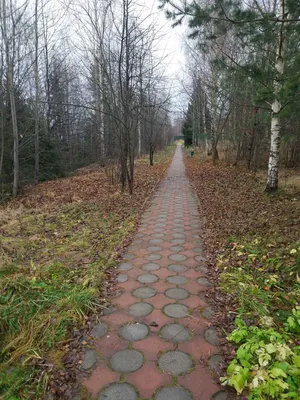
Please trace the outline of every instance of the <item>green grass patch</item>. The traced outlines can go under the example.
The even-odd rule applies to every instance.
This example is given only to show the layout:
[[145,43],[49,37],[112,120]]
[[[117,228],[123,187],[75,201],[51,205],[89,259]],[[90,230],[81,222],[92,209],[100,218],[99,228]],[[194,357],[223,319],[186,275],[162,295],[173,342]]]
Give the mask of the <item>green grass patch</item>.
[[40,213],[28,211],[24,216],[22,212],[2,218],[1,232],[0,291],[0,338],[2,345],[0,356],[0,397],[5,400],[32,398],[41,398],[41,393],[46,382],[46,377],[40,377],[33,366],[38,360],[50,357],[52,352],[59,348],[68,337],[68,332],[71,327],[79,327],[83,324],[85,316],[92,311],[96,311],[101,291],[101,285],[106,269],[114,264],[115,249],[124,239],[134,227],[135,214],[125,219],[114,215],[104,215],[97,204],[75,204],[61,207],[60,211],[45,211]]

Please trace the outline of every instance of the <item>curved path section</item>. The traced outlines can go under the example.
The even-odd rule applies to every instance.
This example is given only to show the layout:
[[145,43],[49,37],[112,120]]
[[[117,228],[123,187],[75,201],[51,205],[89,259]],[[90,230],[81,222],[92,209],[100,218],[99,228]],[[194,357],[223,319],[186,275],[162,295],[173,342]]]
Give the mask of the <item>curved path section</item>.
[[197,210],[197,200],[191,190],[189,182],[185,174],[181,147],[178,145],[173,161],[150,206],[143,218],[139,231],[119,266],[119,277],[120,295],[112,300],[112,306],[91,333],[94,338],[96,349],[87,351],[82,364],[83,370],[93,369],[91,375],[83,382],[89,392],[99,400],[133,400],[144,399],[167,400],[226,400],[227,396],[214,381],[211,372],[220,359],[217,354],[218,335],[208,322],[213,312],[204,301],[206,288],[211,283],[204,277],[206,272],[199,233],[201,227]]

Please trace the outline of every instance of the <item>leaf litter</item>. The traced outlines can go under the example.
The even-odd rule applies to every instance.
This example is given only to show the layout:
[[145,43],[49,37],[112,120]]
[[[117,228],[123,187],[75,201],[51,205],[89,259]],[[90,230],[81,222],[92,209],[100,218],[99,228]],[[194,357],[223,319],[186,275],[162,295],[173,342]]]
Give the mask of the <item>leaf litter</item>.
[[82,349],[88,345],[88,333],[108,304],[106,299],[116,291],[116,262],[130,242],[142,212],[169,164],[174,148],[169,148],[157,155],[155,165],[150,167],[145,157],[136,161],[135,194],[122,193],[117,184],[112,184],[104,169],[97,165],[80,169],[73,176],[25,188],[23,195],[2,206],[0,210],[0,316],[1,320],[0,335],[2,346],[0,358],[0,397],[6,400],[15,398],[30,399],[46,398],[51,399],[71,399],[78,386],[76,377],[79,372]]

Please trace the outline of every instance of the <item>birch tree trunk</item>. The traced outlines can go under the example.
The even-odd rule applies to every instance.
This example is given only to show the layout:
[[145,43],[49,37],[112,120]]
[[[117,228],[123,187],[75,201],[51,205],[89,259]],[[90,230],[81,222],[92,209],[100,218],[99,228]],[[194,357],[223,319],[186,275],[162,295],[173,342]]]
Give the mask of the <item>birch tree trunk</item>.
[[35,169],[34,171],[35,183],[38,183],[39,180],[40,170],[39,143],[40,139],[39,138],[39,69],[38,71],[39,65],[38,58],[39,44],[38,21],[38,0],[36,0],[35,3],[35,24],[34,22],[35,28]]
[[1,55],[0,77],[1,81],[0,86],[0,130],[1,140],[0,138],[1,143],[0,162],[0,183],[1,181],[2,173],[4,157],[4,96],[5,92],[3,89],[3,77],[4,73],[3,52]]
[[203,92],[203,100],[202,111],[203,127],[203,131],[205,138],[205,146],[207,155],[211,155],[211,146],[209,138],[207,136],[207,130],[206,111],[206,94],[204,90]]
[[[266,189],[267,192],[277,191],[278,187],[279,160],[280,146],[280,127],[281,129],[280,114],[282,107],[282,105],[279,98],[283,83],[282,84],[282,79],[284,71],[284,23],[282,22],[279,32],[276,56],[276,62],[275,66],[277,75],[274,81],[274,100],[272,104],[271,129],[271,140],[269,157],[268,168],[268,175]],[[280,0],[280,19],[284,21],[285,15],[285,0]]]
[[[6,2],[5,0],[2,1],[3,25],[3,38],[5,47],[6,59],[6,63],[7,85],[9,95],[11,116],[12,121],[13,139],[13,197],[17,197],[19,186],[19,141],[17,120],[14,89],[13,80],[13,62],[14,64],[13,56],[14,50],[10,48],[10,41],[7,35],[8,35],[7,29]],[[15,39],[13,36],[12,41],[12,46],[14,46]]]

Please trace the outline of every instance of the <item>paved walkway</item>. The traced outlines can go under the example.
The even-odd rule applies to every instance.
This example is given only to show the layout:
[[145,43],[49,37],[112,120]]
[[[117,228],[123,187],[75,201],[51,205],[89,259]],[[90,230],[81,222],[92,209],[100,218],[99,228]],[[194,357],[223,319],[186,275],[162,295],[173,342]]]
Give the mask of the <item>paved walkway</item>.
[[96,351],[90,350],[86,353],[82,366],[83,370],[93,369],[91,376],[83,381],[89,392],[99,400],[131,400],[144,399],[167,400],[226,400],[227,396],[213,380],[211,372],[220,360],[217,351],[218,338],[216,331],[210,327],[209,320],[213,312],[205,302],[205,288],[211,284],[205,277],[206,272],[200,239],[198,235],[201,226],[198,218],[197,200],[193,194],[185,174],[181,147],[178,146],[172,163],[165,178],[161,184],[142,220],[142,224],[123,261],[119,266],[120,273],[118,277],[121,295],[112,299],[112,306],[91,333],[95,340]]

